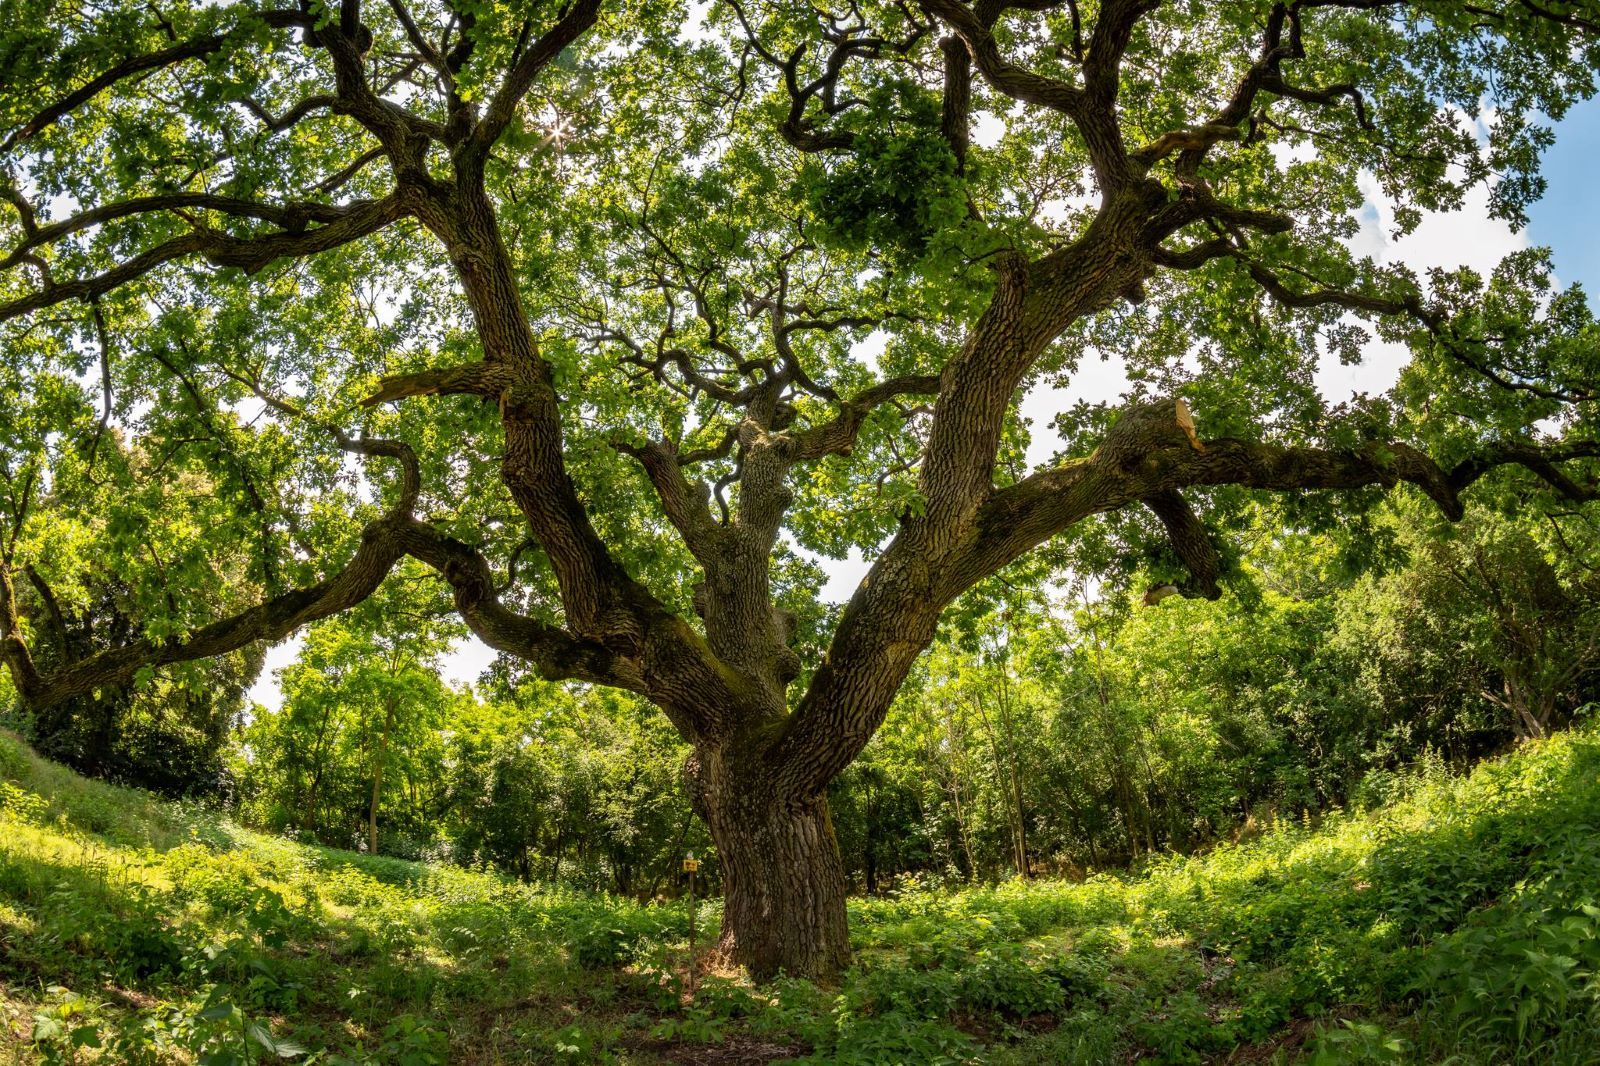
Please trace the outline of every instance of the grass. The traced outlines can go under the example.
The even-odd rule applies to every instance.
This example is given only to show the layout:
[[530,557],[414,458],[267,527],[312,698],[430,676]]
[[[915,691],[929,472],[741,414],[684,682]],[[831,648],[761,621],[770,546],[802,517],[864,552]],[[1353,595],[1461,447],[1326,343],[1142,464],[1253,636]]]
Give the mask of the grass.
[[[0,736],[0,1058],[20,1062],[625,1063],[769,1061],[804,1057],[819,1063],[1319,1062],[1600,1063],[1600,730],[1587,729],[1524,748],[1461,779],[1420,780],[1379,813],[1329,815],[1317,826],[1280,824],[1256,840],[1189,859],[1167,859],[1135,877],[910,892],[851,903],[858,964],[835,988],[787,979],[756,989],[728,973],[706,975],[692,1000],[683,987],[685,906],[657,906],[514,883],[488,874],[362,856],[251,833],[212,813],[81,779]],[[715,906],[706,907],[699,927],[715,931]]]

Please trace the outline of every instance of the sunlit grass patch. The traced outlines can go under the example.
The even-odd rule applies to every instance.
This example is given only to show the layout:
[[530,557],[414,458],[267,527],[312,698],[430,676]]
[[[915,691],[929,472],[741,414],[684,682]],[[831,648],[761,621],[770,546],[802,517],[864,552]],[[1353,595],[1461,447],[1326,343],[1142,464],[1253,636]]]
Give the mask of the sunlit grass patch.
[[[1526,748],[1460,779],[1420,779],[1384,810],[1281,823],[1253,840],[1192,857],[1156,859],[1137,874],[953,889],[923,887],[850,903],[857,964],[835,987],[788,980],[753,989],[738,973],[707,967],[688,994],[686,904],[649,905],[465,870],[360,856],[250,832],[204,810],[175,808],[49,767],[6,737],[0,831],[0,966],[12,1057],[31,1062],[72,1053],[82,1063],[246,1062],[320,1054],[323,1062],[664,1062],[693,1046],[768,1047],[818,1063],[1105,1062],[1136,1055],[1163,1063],[1226,1059],[1241,1047],[1286,1061],[1586,1062],[1600,1018],[1600,735],[1586,730]],[[701,902],[701,949],[716,935],[716,902]]]

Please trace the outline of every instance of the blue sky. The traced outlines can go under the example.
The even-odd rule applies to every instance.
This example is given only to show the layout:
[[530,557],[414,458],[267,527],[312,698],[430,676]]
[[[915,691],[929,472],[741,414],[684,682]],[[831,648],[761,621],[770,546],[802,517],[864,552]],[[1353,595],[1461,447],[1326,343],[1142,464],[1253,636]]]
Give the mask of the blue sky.
[[1565,282],[1582,282],[1592,305],[1600,309],[1600,189],[1595,181],[1594,166],[1600,159],[1600,97],[1573,109],[1556,128],[1556,143],[1545,157],[1544,172],[1549,183],[1545,196],[1530,212],[1529,237],[1533,244],[1552,247],[1558,276]]

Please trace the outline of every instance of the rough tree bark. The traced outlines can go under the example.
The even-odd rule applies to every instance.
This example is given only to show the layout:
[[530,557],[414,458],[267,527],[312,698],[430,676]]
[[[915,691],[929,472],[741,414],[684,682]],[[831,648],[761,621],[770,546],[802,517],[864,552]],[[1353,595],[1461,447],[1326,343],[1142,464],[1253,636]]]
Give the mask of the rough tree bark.
[[724,750],[696,752],[690,771],[696,811],[704,818],[716,843],[724,894],[724,916],[719,951],[759,976],[831,974],[846,966],[850,956],[845,907],[847,889],[843,865],[825,796],[787,797],[775,794],[761,777],[759,758]]

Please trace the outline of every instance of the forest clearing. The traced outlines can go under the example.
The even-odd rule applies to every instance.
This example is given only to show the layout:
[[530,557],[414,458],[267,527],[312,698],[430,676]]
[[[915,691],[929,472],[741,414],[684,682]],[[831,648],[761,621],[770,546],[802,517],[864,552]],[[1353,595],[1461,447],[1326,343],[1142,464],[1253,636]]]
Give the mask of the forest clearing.
[[[1485,763],[1466,778],[1414,779],[1381,811],[1332,815],[1310,829],[1290,822],[1197,859],[1166,859],[1141,875],[941,891],[908,887],[887,898],[852,900],[850,920],[858,964],[827,988],[791,978],[757,986],[722,966],[709,966],[688,991],[685,900],[653,905],[294,843],[247,831],[214,815],[79,778],[0,737],[0,960],[8,1053],[18,1061],[68,1062],[363,1063],[853,1063],[1378,1062],[1543,1063],[1592,1061],[1600,1008],[1600,736],[1588,726]],[[701,902],[702,929],[714,935],[717,907]]]
[[709,1063],[1360,1062],[1600,1065],[1600,873],[1595,830],[1600,662],[1600,249],[1600,0],[0,0],[0,980],[7,1054],[21,1063]]

